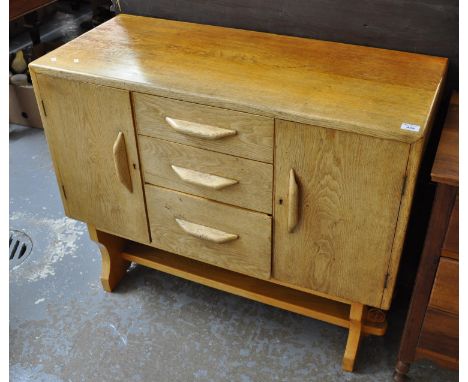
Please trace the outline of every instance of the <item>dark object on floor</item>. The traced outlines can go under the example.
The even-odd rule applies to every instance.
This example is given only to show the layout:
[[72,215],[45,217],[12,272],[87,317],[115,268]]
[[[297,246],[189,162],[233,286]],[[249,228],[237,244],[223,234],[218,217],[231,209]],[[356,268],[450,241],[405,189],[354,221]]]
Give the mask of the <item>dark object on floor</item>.
[[418,271],[415,287],[400,347],[398,361],[395,372],[395,381],[404,381],[412,361],[422,358],[428,358],[443,366],[454,368],[458,368],[458,246],[458,129],[458,93],[455,93],[452,97],[445,125],[442,134],[431,176],[433,181],[437,183],[437,190],[426,240]]
[[34,91],[32,85],[16,85],[10,84],[9,87],[9,122],[25,126],[40,128],[43,128],[37,103],[34,95]]

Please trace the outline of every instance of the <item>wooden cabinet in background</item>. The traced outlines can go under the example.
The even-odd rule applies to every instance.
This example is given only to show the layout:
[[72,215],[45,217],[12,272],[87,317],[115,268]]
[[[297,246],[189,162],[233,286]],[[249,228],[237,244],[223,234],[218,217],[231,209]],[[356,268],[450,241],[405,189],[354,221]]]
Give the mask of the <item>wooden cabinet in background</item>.
[[395,371],[395,381],[404,381],[412,361],[422,358],[430,359],[441,365],[451,368],[458,368],[459,346],[459,306],[458,223],[459,214],[458,177],[459,147],[458,136],[459,127],[458,118],[458,93],[453,93],[442,133],[431,175],[432,179],[437,185],[431,216],[407,318],[400,346],[398,360]]
[[440,95],[447,64],[447,59],[249,31],[125,15],[120,15],[29,65],[67,216],[87,222],[92,239],[100,243],[103,260],[102,284],[110,292],[125,274],[130,261],[339,326],[349,330],[342,368],[353,369],[361,334],[384,335],[387,326],[383,311],[390,307],[418,171]]

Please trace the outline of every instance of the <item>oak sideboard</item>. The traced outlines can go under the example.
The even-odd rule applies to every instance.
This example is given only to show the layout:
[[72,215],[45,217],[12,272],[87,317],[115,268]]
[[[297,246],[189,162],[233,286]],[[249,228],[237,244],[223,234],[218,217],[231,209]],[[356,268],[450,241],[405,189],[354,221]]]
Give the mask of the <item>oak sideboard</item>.
[[88,223],[91,238],[100,244],[102,259],[102,284],[106,291],[114,289],[132,262],[349,329],[342,368],[352,371],[361,334],[384,335],[386,327],[385,312],[390,307],[418,171],[446,74],[447,60],[443,58],[301,38],[122,14],[30,64],[30,69],[66,216]]

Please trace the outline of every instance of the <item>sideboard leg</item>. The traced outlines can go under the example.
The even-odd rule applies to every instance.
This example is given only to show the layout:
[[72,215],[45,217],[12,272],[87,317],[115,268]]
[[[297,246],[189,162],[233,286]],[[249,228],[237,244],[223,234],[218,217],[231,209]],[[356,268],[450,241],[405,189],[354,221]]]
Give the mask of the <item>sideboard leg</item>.
[[362,334],[362,322],[364,314],[364,305],[359,303],[352,303],[350,311],[350,321],[349,332],[345,351],[342,364],[343,371],[353,371],[358,349]]
[[397,364],[395,368],[394,377],[394,381],[397,382],[405,382],[407,379],[406,375],[409,371],[410,365],[409,363],[398,360]]
[[100,231],[96,230],[94,226],[88,225],[88,229],[91,239],[99,245],[102,258],[102,263],[101,282],[103,287],[106,291],[111,292],[125,275],[130,263],[129,261],[122,259],[121,254],[125,244],[125,239]]

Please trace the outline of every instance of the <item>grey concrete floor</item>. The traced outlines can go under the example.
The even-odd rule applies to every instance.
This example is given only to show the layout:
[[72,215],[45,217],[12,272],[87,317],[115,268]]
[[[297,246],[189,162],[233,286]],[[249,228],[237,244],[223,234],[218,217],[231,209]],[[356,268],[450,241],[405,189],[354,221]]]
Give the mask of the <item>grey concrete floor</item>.
[[[141,381],[145,382],[226,381],[298,381],[391,381],[405,312],[396,310],[389,317],[389,331],[385,337],[367,337],[363,340],[355,373],[343,373],[340,366],[347,334],[344,329],[218,291],[139,266],[132,267],[114,294],[104,292],[99,283],[100,257],[98,248],[89,238],[84,224],[64,217],[53,170],[42,130],[13,126],[10,135],[10,228],[24,231],[32,238],[34,246],[31,255],[18,268],[10,271],[10,381],[15,382]],[[420,362],[412,366],[410,374],[412,381],[457,381],[459,374],[441,369],[428,362]]]

